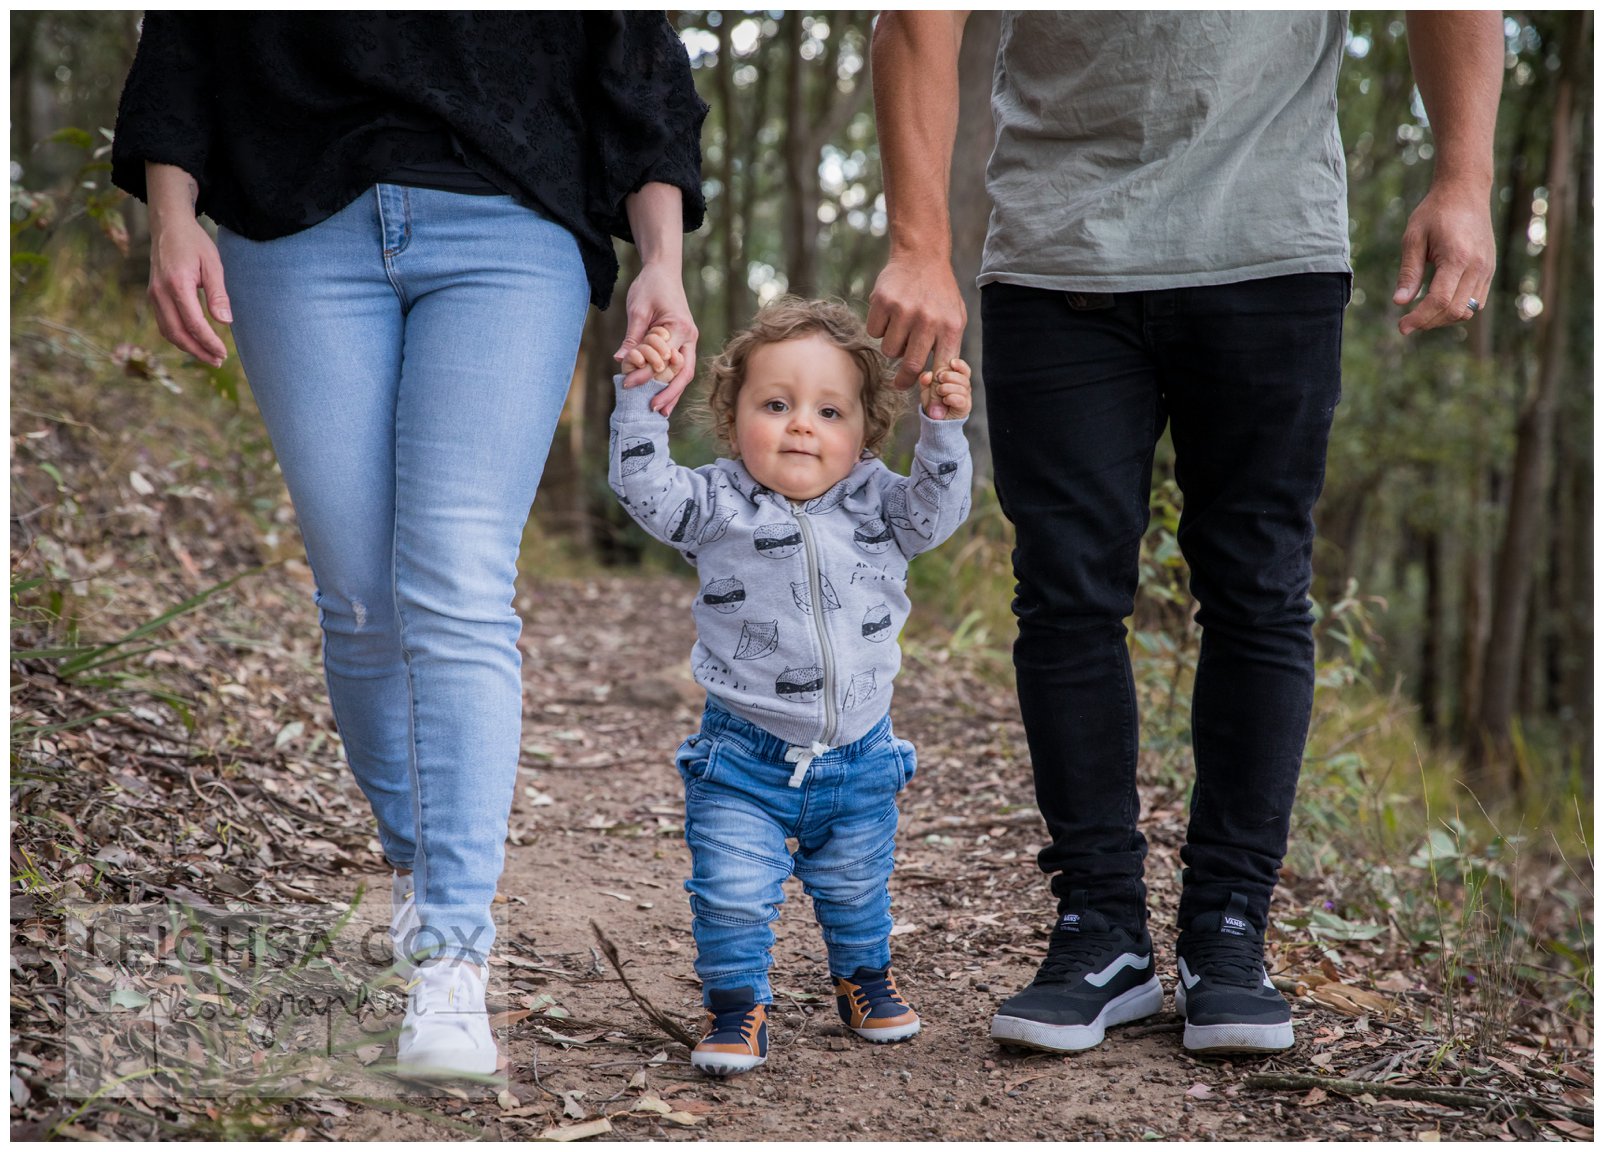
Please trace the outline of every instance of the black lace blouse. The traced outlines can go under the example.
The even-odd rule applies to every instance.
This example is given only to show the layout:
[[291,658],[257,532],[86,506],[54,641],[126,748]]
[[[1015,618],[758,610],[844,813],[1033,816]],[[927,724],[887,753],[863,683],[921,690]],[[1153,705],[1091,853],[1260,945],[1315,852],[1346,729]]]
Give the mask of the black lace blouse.
[[686,51],[661,12],[363,12],[359,13],[149,13],[121,99],[113,149],[113,181],[145,200],[145,161],[181,166],[200,184],[197,210],[248,239],[271,240],[309,227],[334,214],[387,174],[440,162],[443,139],[473,171],[575,234],[583,255],[594,303],[605,308],[619,270],[609,236],[632,240],[623,200],[647,182],[666,182],[682,189],[686,231],[700,227],[705,208],[700,183],[700,125],[708,109],[694,90]]

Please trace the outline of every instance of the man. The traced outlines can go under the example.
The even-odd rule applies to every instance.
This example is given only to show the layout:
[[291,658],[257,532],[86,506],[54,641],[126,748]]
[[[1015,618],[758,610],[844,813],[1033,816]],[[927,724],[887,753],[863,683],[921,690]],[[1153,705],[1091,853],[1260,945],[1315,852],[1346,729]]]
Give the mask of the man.
[[[998,1008],[991,1035],[1007,1043],[1068,1052],[1101,1043],[1105,1027],[1155,1013],[1163,1002],[1147,927],[1136,782],[1137,716],[1123,621],[1133,609],[1154,447],[1168,421],[1184,505],[1178,534],[1204,634],[1194,690],[1193,743],[1197,774],[1185,847],[1175,991],[1188,1050],[1268,1052],[1292,1046],[1290,1009],[1265,976],[1262,938],[1286,840],[1312,702],[1314,653],[1309,605],[1313,520],[1339,386],[1342,314],[1350,295],[1344,157],[1335,119],[1335,82],[1347,31],[1344,13],[1199,12],[1005,13],[993,92],[996,143],[986,177],[992,212],[980,275],[988,416],[998,498],[1016,530],[1015,669],[1039,803],[1052,841],[1038,856],[1059,906],[1046,957],[1032,983]],[[939,364],[956,355],[966,316],[952,272],[946,195],[957,114],[957,59],[965,13],[882,13],[873,38],[874,87],[890,227],[890,256],[872,294],[868,324],[909,384],[932,352]],[[1487,298],[1495,258],[1491,224],[1492,136],[1504,60],[1499,14],[1432,12],[1409,16],[1411,59],[1437,145],[1432,188],[1409,220],[1394,302],[1414,300],[1432,264],[1429,292],[1399,322],[1403,334],[1468,320]]]

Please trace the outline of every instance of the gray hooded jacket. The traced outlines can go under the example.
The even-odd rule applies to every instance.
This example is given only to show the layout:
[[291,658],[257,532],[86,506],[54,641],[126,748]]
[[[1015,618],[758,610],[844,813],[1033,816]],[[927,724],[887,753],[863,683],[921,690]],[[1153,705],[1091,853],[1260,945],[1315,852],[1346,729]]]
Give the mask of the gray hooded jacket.
[[961,420],[932,421],[922,411],[911,476],[901,477],[876,458],[860,459],[848,477],[815,499],[800,504],[759,485],[740,462],[723,458],[695,470],[678,466],[669,458],[668,421],[648,406],[661,387],[649,383],[626,390],[615,376],[616,403],[611,422],[609,483],[628,512],[649,534],[677,549],[698,571],[702,583],[692,609],[699,636],[691,654],[695,679],[727,709],[793,746],[842,746],[860,739],[889,711],[893,679],[901,665],[898,638],[910,608],[906,587],[908,561],[945,540],[968,516],[972,466]]

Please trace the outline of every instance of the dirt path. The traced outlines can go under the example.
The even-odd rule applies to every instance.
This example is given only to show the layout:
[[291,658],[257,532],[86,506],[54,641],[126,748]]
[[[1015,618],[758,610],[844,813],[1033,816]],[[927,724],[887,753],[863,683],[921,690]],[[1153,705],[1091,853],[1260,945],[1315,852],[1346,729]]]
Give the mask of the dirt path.
[[[1000,1050],[987,1035],[996,1002],[1028,981],[1044,947],[1051,900],[1032,858],[1042,836],[1013,698],[915,650],[899,683],[894,712],[899,731],[920,748],[920,772],[905,795],[894,897],[894,961],[900,985],[924,1017],[925,1030],[912,1042],[876,1048],[852,1037],[836,1020],[819,937],[807,900],[793,880],[777,931],[770,1061],[755,1073],[718,1084],[691,1072],[685,1051],[648,1020],[593,948],[592,921],[616,944],[639,993],[691,1030],[701,1020],[684,880],[689,858],[680,835],[681,787],[670,757],[697,722],[701,699],[684,661],[692,639],[685,602],[692,586],[666,579],[545,585],[525,602],[526,745],[502,890],[504,932],[495,981],[508,1008],[537,1010],[504,1033],[514,1107],[475,1118],[508,1139],[610,1116],[613,1138],[794,1140],[873,1139],[1415,1138],[1420,1132],[1477,1133],[1474,1117],[1430,1103],[1368,1108],[1333,1095],[1321,1107],[1295,1107],[1303,1096],[1244,1088],[1246,1071],[1341,1072],[1342,1062],[1311,1065],[1312,1045],[1370,1031],[1370,1023],[1298,1005],[1298,1049],[1282,1058],[1241,1067],[1182,1054],[1179,1019],[1169,1013],[1116,1032],[1098,1049],[1068,1058]],[[1181,824],[1176,796],[1144,795],[1159,968],[1171,984],[1174,889]],[[414,1118],[357,1109],[338,1133],[350,1139],[422,1135]],[[649,1095],[671,1104],[679,1123],[631,1108]],[[1373,1060],[1374,1034],[1354,1046]]]

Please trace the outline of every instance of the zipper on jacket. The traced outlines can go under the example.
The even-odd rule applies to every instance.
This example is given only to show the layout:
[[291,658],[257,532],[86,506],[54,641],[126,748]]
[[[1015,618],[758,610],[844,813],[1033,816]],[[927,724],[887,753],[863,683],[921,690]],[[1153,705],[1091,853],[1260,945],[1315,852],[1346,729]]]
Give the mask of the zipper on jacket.
[[817,561],[817,554],[807,516],[799,505],[793,504],[792,508],[803,537],[812,614],[819,640],[822,661],[825,728],[820,742],[833,747],[836,734],[834,663],[825,621],[822,591],[822,580]]

